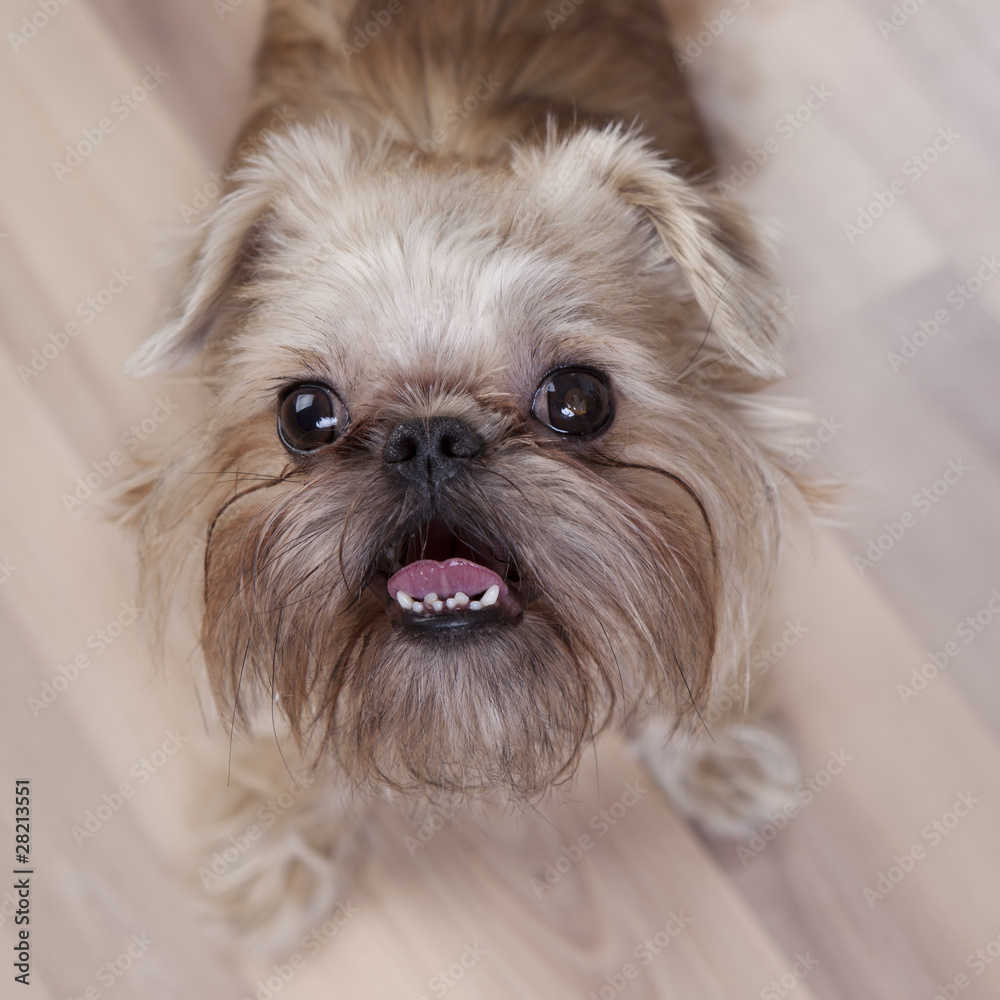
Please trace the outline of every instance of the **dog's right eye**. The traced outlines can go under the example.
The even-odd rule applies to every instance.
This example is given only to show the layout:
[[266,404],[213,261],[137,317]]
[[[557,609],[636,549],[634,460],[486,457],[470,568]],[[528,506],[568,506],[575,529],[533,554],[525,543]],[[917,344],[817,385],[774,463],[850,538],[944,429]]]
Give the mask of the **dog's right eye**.
[[604,430],[611,421],[613,414],[612,395],[605,378],[598,373],[589,369],[562,368],[552,372],[543,380],[536,391],[532,404],[532,413],[538,420],[558,433],[582,437],[594,435]]
[[278,414],[278,430],[280,438],[287,449],[298,454],[308,453],[331,443],[344,431],[348,422],[347,410],[340,398],[326,386],[308,383],[296,385],[285,391],[280,402]]

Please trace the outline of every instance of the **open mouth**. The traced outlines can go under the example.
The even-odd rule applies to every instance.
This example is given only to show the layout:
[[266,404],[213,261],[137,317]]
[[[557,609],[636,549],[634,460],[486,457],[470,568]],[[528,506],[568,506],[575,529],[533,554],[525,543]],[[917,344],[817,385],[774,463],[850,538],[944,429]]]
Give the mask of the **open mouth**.
[[434,519],[403,535],[384,551],[372,585],[385,601],[388,614],[393,620],[420,627],[449,627],[515,620],[523,612],[522,585],[512,558],[485,539],[453,528],[441,519]]

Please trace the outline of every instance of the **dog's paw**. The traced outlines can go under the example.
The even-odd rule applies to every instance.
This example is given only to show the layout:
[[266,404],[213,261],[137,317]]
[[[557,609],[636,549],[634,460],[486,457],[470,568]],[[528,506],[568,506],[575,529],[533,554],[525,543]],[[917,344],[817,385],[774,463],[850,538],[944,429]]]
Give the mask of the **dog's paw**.
[[744,839],[774,814],[795,801],[794,790],[802,778],[799,765],[790,747],[776,735],[758,725],[736,724],[698,740],[670,739],[667,725],[653,722],[636,742],[636,751],[673,803],[686,815],[709,834],[734,839]]
[[306,774],[293,778],[286,773],[282,782],[271,776],[242,773],[239,788],[227,788],[225,812],[212,824],[198,872],[202,896],[212,914],[236,934],[245,949],[267,956],[285,955],[300,945],[304,936],[322,924],[344,899],[352,877],[370,846],[370,833],[363,808],[349,802],[330,780]]

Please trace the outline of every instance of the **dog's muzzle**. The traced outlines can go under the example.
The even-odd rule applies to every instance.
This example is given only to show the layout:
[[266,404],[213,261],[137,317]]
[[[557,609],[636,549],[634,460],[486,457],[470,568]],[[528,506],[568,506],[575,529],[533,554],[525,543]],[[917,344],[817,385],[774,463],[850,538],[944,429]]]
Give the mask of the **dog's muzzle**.
[[[523,611],[520,577],[510,553],[481,536],[454,527],[441,517],[433,517],[405,532],[384,551],[372,586],[378,589],[392,620],[423,629],[451,628],[517,620]],[[433,507],[435,493],[441,486],[467,470],[469,463],[481,453],[483,440],[471,427],[455,417],[436,417],[406,420],[393,429],[384,445],[383,458],[387,471],[405,481],[408,489],[417,491],[428,507]]]

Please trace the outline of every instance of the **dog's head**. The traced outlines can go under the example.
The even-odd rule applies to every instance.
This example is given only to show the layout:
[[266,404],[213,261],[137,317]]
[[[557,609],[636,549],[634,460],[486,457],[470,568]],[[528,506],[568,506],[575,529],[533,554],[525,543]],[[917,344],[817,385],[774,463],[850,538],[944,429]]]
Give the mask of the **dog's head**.
[[778,349],[760,247],[735,208],[680,179],[637,138],[620,129],[590,130],[515,152],[503,166],[475,167],[403,160],[390,146],[363,149],[336,125],[313,125],[273,136],[233,175],[228,192],[198,230],[172,316],[135,359],[139,371],[162,371],[199,357],[211,394],[201,439],[159,468],[135,507],[150,573],[162,581],[189,530],[204,542],[202,647],[218,698],[246,719],[269,705],[304,743],[331,755],[357,781],[460,792],[495,788],[515,797],[531,796],[572,772],[585,742],[613,717],[626,725],[654,708],[686,723],[706,704],[716,676],[744,651],[775,562],[778,505],[768,463],[747,428],[740,402],[779,373]]

